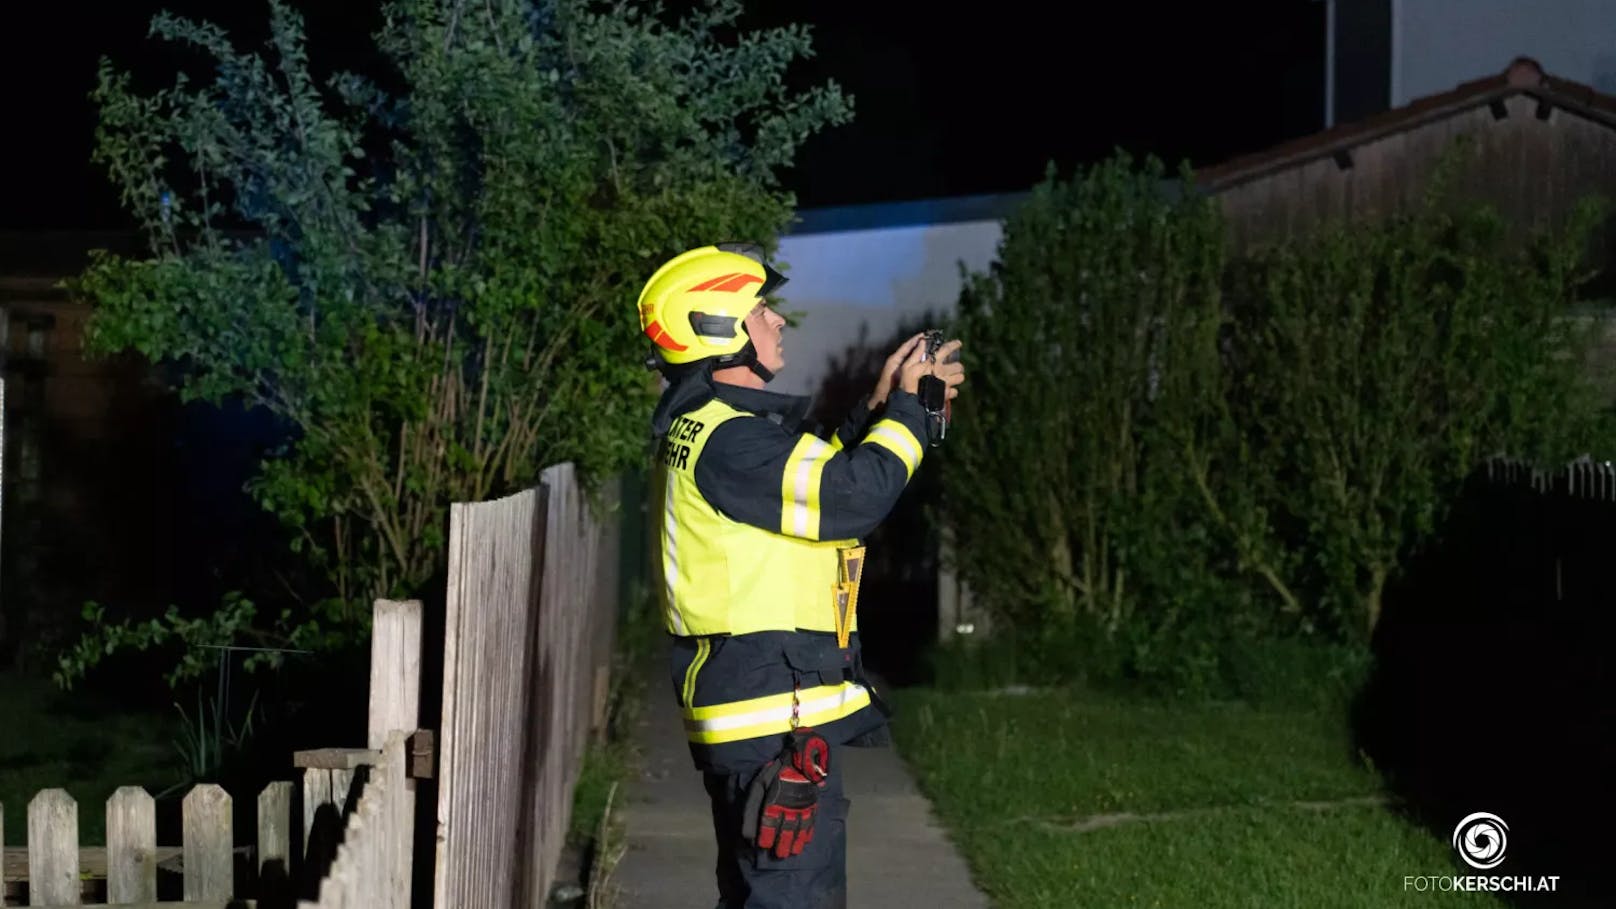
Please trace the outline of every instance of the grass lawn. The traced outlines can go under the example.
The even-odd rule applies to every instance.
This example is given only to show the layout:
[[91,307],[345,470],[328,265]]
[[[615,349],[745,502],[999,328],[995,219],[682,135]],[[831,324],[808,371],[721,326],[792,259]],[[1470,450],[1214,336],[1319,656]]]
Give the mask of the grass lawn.
[[104,845],[105,801],[120,785],[144,785],[154,796],[178,778],[177,756],[172,743],[178,718],[126,713],[82,695],[61,692],[47,679],[0,673],[0,803],[3,807],[5,846],[21,846],[26,844],[28,803],[40,789],[64,788],[77,800],[81,845]]
[[1404,893],[1404,875],[1460,875],[1449,845],[1380,804],[1378,777],[1355,762],[1342,719],[1305,710],[1226,705],[1173,705],[1147,699],[1065,690],[1022,694],[952,693],[908,688],[896,693],[895,733],[903,755],[970,864],[974,877],[998,907],[1284,907],[1503,906],[1489,894]]

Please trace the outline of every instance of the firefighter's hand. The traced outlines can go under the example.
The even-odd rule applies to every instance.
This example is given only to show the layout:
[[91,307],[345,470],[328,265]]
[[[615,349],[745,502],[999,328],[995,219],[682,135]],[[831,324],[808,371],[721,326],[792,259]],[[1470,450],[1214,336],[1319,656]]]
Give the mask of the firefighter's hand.
[[917,347],[923,351],[924,330],[916,334],[898,347],[887,359],[882,368],[873,391],[869,397],[867,406],[872,410],[884,404],[899,376],[901,370],[910,355]]
[[946,400],[951,400],[958,396],[958,386],[965,381],[965,370],[962,362],[958,362],[957,355],[963,344],[958,338],[943,344],[938,350],[935,360],[923,360],[925,350],[924,345],[917,345],[903,361],[900,372],[900,388],[911,393],[918,393],[920,378],[925,375],[934,375],[943,380],[946,387]]

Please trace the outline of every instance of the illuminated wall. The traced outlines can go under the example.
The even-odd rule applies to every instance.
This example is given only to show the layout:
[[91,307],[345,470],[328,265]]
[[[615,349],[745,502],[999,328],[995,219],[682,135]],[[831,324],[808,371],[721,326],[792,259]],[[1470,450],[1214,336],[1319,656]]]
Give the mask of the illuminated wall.
[[[816,393],[832,360],[861,344],[889,347],[904,324],[931,315],[946,316],[954,311],[962,284],[960,264],[973,271],[986,269],[995,257],[1001,234],[1001,217],[1015,201],[1015,197],[996,197],[964,210],[932,212],[942,220],[929,223],[885,223],[893,221],[908,222],[902,207],[870,206],[862,214],[846,209],[833,219],[806,211],[802,228],[782,238],[776,258],[785,265],[789,283],[779,292],[785,312],[801,315],[800,325],[788,330],[785,341],[788,366],[771,385],[771,390],[794,394]],[[857,227],[861,220],[873,226]]]

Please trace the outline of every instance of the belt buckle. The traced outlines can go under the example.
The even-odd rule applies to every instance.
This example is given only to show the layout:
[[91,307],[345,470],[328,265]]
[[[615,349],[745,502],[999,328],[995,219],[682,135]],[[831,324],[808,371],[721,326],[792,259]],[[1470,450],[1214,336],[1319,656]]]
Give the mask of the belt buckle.
[[833,607],[837,639],[839,648],[846,649],[849,645],[851,629],[856,615],[859,585],[865,560],[866,549],[862,546],[838,548],[838,579],[833,591]]

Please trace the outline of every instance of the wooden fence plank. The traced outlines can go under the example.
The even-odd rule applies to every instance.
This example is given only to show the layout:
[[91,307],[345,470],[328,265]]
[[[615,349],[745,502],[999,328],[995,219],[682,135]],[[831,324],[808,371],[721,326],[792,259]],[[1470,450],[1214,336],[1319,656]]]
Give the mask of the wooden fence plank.
[[598,733],[610,687],[609,666],[618,591],[615,522],[592,513],[570,463],[546,468],[535,487],[501,500],[451,506],[444,660],[443,712],[438,731],[438,821],[434,904],[442,909],[462,905],[538,905],[544,901],[564,842],[572,788],[591,732]]
[[339,809],[332,803],[331,770],[318,768],[304,769],[302,790],[303,806],[303,851],[296,878],[298,890],[316,893],[321,881],[329,871],[341,834],[342,824]]
[[326,769],[313,768],[303,770],[303,839],[305,851],[304,860],[310,859],[309,850],[313,847],[316,818],[321,807],[327,805],[331,800],[330,771]]
[[137,786],[126,786],[118,789],[106,803],[107,867],[107,899],[109,903],[156,902],[157,857],[155,801],[145,789]]
[[395,732],[396,741],[390,739],[386,746],[387,753],[397,758],[383,766],[386,774],[383,784],[390,799],[393,818],[387,850],[389,865],[403,872],[389,875],[391,899],[388,904],[401,907],[411,906],[413,898],[413,877],[416,794],[413,785],[408,782],[411,757],[409,743],[414,739]]
[[205,784],[194,787],[182,803],[183,826],[182,839],[184,870],[183,897],[187,900],[230,899],[233,895],[233,838],[231,797],[219,785]]
[[332,877],[332,898],[329,903],[325,903],[323,909],[361,909],[365,904],[357,898],[354,864],[350,856],[344,856],[339,853],[339,860],[347,857],[347,861],[342,862],[342,866]]
[[339,820],[345,818],[349,810],[350,801],[355,775],[355,770],[349,769],[333,769],[330,774],[331,778],[331,788],[330,799],[336,810]]
[[31,906],[76,905],[80,903],[78,840],[78,814],[76,801],[63,789],[47,789],[38,793],[30,803],[28,813],[29,894]]
[[337,897],[336,904],[329,909],[359,909],[366,904],[359,899],[360,873],[365,870],[360,853],[362,845],[370,839],[362,820],[355,815],[351,840],[346,840],[338,854],[338,864],[334,866],[333,875]]
[[385,745],[389,731],[414,731],[420,724],[422,605],[419,600],[399,601],[379,599],[374,604],[369,702],[368,747],[379,750]]
[[525,829],[524,748],[536,705],[531,693],[536,673],[536,550],[543,543],[543,485],[497,501],[452,507],[444,677],[444,704],[441,724],[436,906],[511,905],[523,862],[519,840]]
[[278,901],[284,900],[291,892],[291,806],[293,787],[291,781],[276,781],[268,784],[260,794],[257,803],[257,872],[260,892],[263,898]]
[[253,909],[260,905],[278,905],[276,904],[261,904],[256,900],[245,900],[229,899],[223,900],[143,902],[125,904],[85,904],[82,909],[121,909]]
[[5,853],[4,820],[4,805],[0,802],[0,907],[6,906],[3,866],[3,857]]
[[326,748],[293,752],[293,768],[327,770],[342,769],[351,770],[359,767],[373,765],[379,762],[381,755],[379,751],[373,749]]
[[[28,850],[26,845],[22,846],[13,845],[4,849],[4,855],[0,859],[4,867],[4,877],[8,882],[17,883],[27,880],[28,868]],[[107,849],[103,846],[79,846],[79,875],[105,879],[107,871]],[[156,851],[156,863],[160,874],[166,869],[179,870],[182,851],[179,846],[159,846]],[[12,906],[19,905],[13,896],[8,896]]]
[[370,730],[367,745],[386,753],[367,779],[367,809],[373,810],[367,870],[357,872],[356,883],[365,893],[348,893],[361,906],[410,906],[410,861],[414,844],[415,790],[405,782],[408,759],[406,742],[420,725],[420,640],[422,636],[422,607],[419,600],[377,600],[372,621],[372,648],[370,652]]
[[437,743],[439,749],[438,778],[439,782],[434,843],[433,907],[443,909],[448,906],[451,892],[450,876],[455,870],[457,857],[451,855],[458,826],[455,750],[459,747],[460,700],[467,695],[459,681],[461,628],[466,622],[467,605],[461,590],[463,573],[470,570],[470,556],[465,523],[472,506],[461,503],[450,503],[450,538],[447,553],[447,573],[441,704]]

